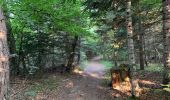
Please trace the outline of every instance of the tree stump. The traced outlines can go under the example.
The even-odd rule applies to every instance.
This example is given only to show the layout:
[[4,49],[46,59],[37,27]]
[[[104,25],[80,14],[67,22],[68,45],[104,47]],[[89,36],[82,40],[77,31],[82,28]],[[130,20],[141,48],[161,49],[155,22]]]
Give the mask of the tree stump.
[[112,88],[115,88],[120,86],[121,81],[120,70],[118,69],[116,70],[112,69],[111,72],[111,80]]
[[130,84],[130,67],[129,69],[128,65],[124,64],[122,64],[118,67],[120,68],[115,69],[113,68],[109,71],[111,71],[111,78],[112,88],[121,88],[122,86],[128,88],[129,90],[131,85]]
[[109,71],[111,71],[111,85],[113,89],[116,89],[122,92],[128,93],[126,94],[129,95],[133,95],[129,92],[132,92],[132,83],[133,85],[134,91],[136,96],[140,96],[139,95],[142,91],[143,90],[139,87],[138,80],[132,80],[131,75],[131,73],[130,68],[128,64],[122,64],[118,67],[120,68],[115,69],[113,68]]

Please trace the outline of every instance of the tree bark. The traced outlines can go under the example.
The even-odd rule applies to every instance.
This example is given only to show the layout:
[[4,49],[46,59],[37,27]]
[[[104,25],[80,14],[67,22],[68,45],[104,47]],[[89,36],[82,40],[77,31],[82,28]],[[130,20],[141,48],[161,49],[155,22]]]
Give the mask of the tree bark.
[[76,34],[74,37],[74,40],[72,44],[72,49],[70,53],[70,55],[68,59],[68,64],[67,62],[66,70],[67,72],[71,72],[74,68],[73,64],[75,55],[75,51],[77,46],[78,36]]
[[[44,56],[44,48],[38,48],[37,62],[36,65],[39,69],[36,71],[38,71],[37,74],[37,78],[41,78],[43,74],[44,68],[42,64],[43,54]],[[40,46],[43,41],[43,37],[42,34],[44,33],[41,32],[39,26],[37,29],[39,34],[38,35],[37,39],[38,41],[38,45]]]
[[127,21],[126,19],[127,23],[127,30],[128,44],[128,48],[129,60],[131,64],[135,64],[135,58],[134,49],[133,34],[132,20],[131,15],[131,1],[129,0],[127,0]]
[[162,0],[163,4],[163,30],[164,38],[163,36],[164,40],[163,38],[164,42],[164,67],[163,80],[163,84],[168,84],[170,81],[170,74],[169,76],[170,72],[170,0]]
[[148,66],[147,56],[146,49],[146,43],[144,42],[146,39],[145,40],[145,36],[144,34],[143,39],[144,41],[143,42],[144,46],[143,44],[144,52],[144,60],[145,66],[149,67]]
[[143,43],[143,33],[140,33],[139,38],[139,49],[140,63],[140,70],[144,70],[144,56]]
[[140,70],[144,70],[144,54],[143,41],[143,32],[142,21],[141,16],[140,12],[141,14],[140,0],[138,2],[138,6],[137,4],[138,8],[138,23],[139,37],[139,56],[140,66]]
[[9,94],[8,96],[9,90],[8,92],[9,84],[9,52],[7,44],[7,30],[6,26],[5,19],[2,8],[0,8],[0,100],[5,100],[9,98]]
[[80,59],[81,55],[81,39],[79,35],[78,44],[78,53],[77,58],[78,56],[77,61],[78,66],[80,63],[80,61],[81,57]]
[[20,41],[18,53],[18,58],[17,65],[18,67],[14,69],[16,75],[22,74],[20,72],[20,71],[19,67],[22,62],[23,67],[24,65],[24,63],[22,59],[24,58],[23,45],[23,36],[24,38],[23,33],[22,31],[20,35],[22,35],[20,37]]
[[[7,1],[6,0],[2,1],[4,2],[3,6],[4,16],[6,17],[6,21],[7,33],[7,37],[9,48],[10,55],[11,54],[16,54],[16,43],[15,45],[16,41],[15,43],[14,33],[13,35],[12,30],[10,19],[9,20],[10,13],[7,6]],[[17,65],[17,61],[16,57],[13,57],[9,59],[10,61],[9,60],[10,64],[11,65],[9,65],[11,69],[11,71],[14,71],[19,68]]]
[[[8,34],[8,42],[10,54],[16,54],[16,47],[14,35],[13,35],[10,23],[8,21],[7,26],[8,31],[9,29]],[[10,67],[13,69],[10,71],[14,71],[19,69],[19,66],[17,66],[17,61],[16,57],[12,57],[11,59],[10,57]]]
[[135,95],[134,86],[132,77],[133,75],[133,69],[135,68],[134,64],[135,66],[135,58],[134,49],[133,34],[132,20],[131,13],[131,0],[126,0],[126,23],[127,31],[128,45],[128,54],[129,60],[128,58],[131,68],[132,66],[130,74],[132,75],[130,75],[131,79],[130,81],[131,85],[131,94],[133,98]]

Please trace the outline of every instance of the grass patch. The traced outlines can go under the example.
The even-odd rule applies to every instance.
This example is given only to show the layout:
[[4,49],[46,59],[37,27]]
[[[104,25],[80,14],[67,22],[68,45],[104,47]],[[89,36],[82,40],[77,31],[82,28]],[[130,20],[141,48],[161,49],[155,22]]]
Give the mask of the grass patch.
[[107,70],[113,67],[113,63],[109,61],[106,61],[102,60],[101,62],[105,67],[106,71]]
[[163,70],[163,64],[155,63],[151,63],[153,64],[149,64],[148,67],[145,67],[145,70],[151,72],[162,72]]
[[105,77],[102,82],[101,84],[104,86],[108,86],[110,84],[111,80],[110,70],[107,70],[105,73],[104,77]]
[[[143,71],[154,72],[162,72],[163,70],[163,64],[159,63],[151,63],[149,64],[147,65],[149,66],[145,66],[145,70]],[[143,70],[140,70],[140,66],[141,65],[137,64],[136,65],[137,70],[141,71]]]

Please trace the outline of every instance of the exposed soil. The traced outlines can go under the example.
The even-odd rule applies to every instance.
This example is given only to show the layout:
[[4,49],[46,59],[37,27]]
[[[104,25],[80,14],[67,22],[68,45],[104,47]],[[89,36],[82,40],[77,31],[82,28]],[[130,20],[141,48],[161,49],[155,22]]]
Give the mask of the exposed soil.
[[[49,100],[110,100],[114,97],[109,94],[109,90],[110,91],[112,90],[108,87],[105,87],[101,85],[101,84],[103,80],[98,78],[93,77],[88,75],[82,74],[83,75],[77,74],[76,74],[68,76],[63,76],[59,74],[57,74],[49,77],[51,77],[57,78],[55,77],[60,77],[60,79],[59,86],[51,91],[50,92],[47,88],[47,91],[43,91],[37,94],[34,98],[32,97],[27,96],[23,97],[24,94],[23,94],[27,89],[27,88],[31,86],[31,82],[30,84],[28,81],[24,83],[24,79],[22,82],[18,80],[17,81],[22,83],[20,85],[16,84],[12,84],[13,91],[12,96],[13,97],[12,100]],[[36,84],[40,84],[42,80],[36,80],[36,82],[32,84],[38,83]],[[19,92],[16,92],[17,91]]]
[[[104,82],[103,78],[94,74],[90,75],[87,75],[82,72],[78,74],[78,73],[70,75],[66,75],[56,74],[48,75],[42,78],[42,79],[29,81],[27,80],[22,80],[17,78],[11,79],[13,80],[11,84],[12,90],[11,96],[11,100],[118,100],[127,99],[128,95],[127,94],[120,91],[111,89],[107,84],[103,84]],[[160,85],[161,81],[161,77],[160,73],[150,72],[142,72],[142,74],[138,73],[134,76],[139,80],[139,84],[141,88],[146,88],[146,90],[142,92],[144,93],[140,95],[139,100],[170,100],[170,93],[162,90]],[[40,88],[44,88],[40,91],[36,91],[36,95],[29,96],[24,94],[33,86],[37,86],[37,84],[43,84],[44,80],[51,81],[45,85],[44,85]],[[53,86],[51,90],[46,86]]]
[[[77,76],[72,76],[70,79],[66,80],[64,84],[62,84],[63,86],[59,89],[59,93],[55,94],[52,96],[54,100],[111,100],[112,98],[106,90],[108,89],[101,86],[101,81],[102,81],[101,79],[97,79],[90,76],[83,76],[79,75]],[[58,98],[55,98],[56,97]]]

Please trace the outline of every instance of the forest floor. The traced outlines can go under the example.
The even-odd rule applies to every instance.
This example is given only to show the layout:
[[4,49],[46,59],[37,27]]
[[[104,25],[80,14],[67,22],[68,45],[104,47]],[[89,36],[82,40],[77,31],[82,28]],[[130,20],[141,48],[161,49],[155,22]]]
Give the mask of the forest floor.
[[[108,85],[108,79],[103,78],[94,74],[90,76],[90,75],[85,74],[82,72],[78,72],[70,75],[66,74],[59,74],[55,73],[55,74],[44,75],[44,77],[40,79],[36,80],[36,79],[32,80],[28,80],[19,78],[12,78],[11,85],[12,90],[11,95],[11,100],[130,100],[130,99],[127,94],[120,91],[111,89]],[[160,72],[153,72],[141,71],[137,73],[136,72],[135,79],[139,81],[139,84],[141,88],[145,89],[145,91],[137,98],[140,100],[170,100],[170,92],[167,92],[161,89],[161,85],[160,84],[162,79],[161,76]]]
[[113,97],[108,92],[112,90],[108,87],[106,87],[102,86],[103,79],[98,78],[83,74],[79,74],[75,73],[77,74],[68,75],[54,74],[45,76],[45,77],[40,80],[31,80],[33,81],[27,80],[22,80],[17,78],[13,80],[11,84],[12,86],[12,94],[11,96],[12,100],[112,100]]

